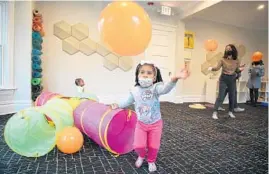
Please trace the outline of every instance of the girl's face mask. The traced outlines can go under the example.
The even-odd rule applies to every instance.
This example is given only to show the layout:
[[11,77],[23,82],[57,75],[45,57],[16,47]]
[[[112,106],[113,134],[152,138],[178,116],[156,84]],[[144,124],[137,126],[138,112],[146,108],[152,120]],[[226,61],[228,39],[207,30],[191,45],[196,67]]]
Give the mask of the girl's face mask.
[[141,87],[148,87],[152,85],[153,85],[153,83],[155,79],[156,69],[153,64],[145,64],[147,63],[143,64],[142,65],[139,70],[138,79],[138,83],[139,83]]
[[151,78],[145,78],[141,77],[140,76],[139,81],[140,86],[144,88],[149,87],[153,85],[153,79]]

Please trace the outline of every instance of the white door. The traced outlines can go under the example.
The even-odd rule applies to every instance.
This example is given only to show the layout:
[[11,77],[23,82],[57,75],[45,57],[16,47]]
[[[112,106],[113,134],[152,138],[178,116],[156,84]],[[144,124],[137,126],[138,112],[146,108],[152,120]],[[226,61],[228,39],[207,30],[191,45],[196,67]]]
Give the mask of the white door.
[[[157,65],[161,72],[161,73],[164,83],[168,82],[170,79],[170,73],[173,73],[175,68],[175,58],[176,36],[176,27],[174,26],[169,26],[161,24],[158,24],[154,23],[152,27],[152,38],[148,48],[147,47],[145,58],[146,60],[153,61]],[[172,102],[174,101],[175,93],[175,87],[170,93],[162,96],[160,98],[161,101],[167,101]]]

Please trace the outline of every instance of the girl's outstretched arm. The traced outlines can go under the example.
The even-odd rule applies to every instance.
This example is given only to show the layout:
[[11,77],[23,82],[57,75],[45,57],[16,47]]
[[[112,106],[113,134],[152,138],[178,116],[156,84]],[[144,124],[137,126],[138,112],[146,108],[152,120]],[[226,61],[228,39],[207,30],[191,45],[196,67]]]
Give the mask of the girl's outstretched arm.
[[161,83],[156,84],[156,91],[158,95],[163,95],[168,93],[176,86],[176,82],[171,81],[165,84]]
[[125,108],[133,104],[134,102],[134,98],[131,92],[130,92],[128,96],[125,100],[120,101],[119,103],[115,103],[111,105],[111,108],[114,109],[121,108]]
[[185,79],[189,77],[190,73],[189,71],[185,69],[181,69],[181,70],[177,72],[175,76],[170,79],[172,80],[164,85],[163,83],[158,83],[156,86],[157,93],[160,95],[166,94],[170,92],[176,85],[177,81],[180,79]]

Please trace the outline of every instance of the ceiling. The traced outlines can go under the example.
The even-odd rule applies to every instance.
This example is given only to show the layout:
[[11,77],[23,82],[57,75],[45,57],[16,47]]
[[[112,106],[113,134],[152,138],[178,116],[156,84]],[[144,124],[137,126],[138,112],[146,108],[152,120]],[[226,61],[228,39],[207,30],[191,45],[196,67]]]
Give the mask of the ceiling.
[[[197,4],[202,2],[197,0],[187,1],[158,1],[154,0],[152,1],[137,1],[137,3],[141,5],[143,7],[148,11],[152,11],[159,12],[157,11],[161,9],[161,6],[168,6],[172,8],[172,13],[173,11],[174,15],[178,15],[183,13],[188,9],[193,7]],[[152,2],[155,4],[149,7],[148,2]]]
[[[200,1],[202,0],[176,1],[159,1],[154,0],[150,1],[135,1],[149,12],[160,13],[161,7],[163,5],[171,7],[175,17],[179,19],[188,20],[192,18],[196,18],[235,26],[244,28],[253,29],[268,30],[268,1],[236,1],[208,0]],[[264,3],[265,7],[263,10],[257,10],[257,6]],[[155,4],[149,7],[148,2],[152,2]],[[106,4],[112,1],[105,1],[105,5]]]
[[[187,20],[191,18],[197,18],[212,21],[230,25],[252,29],[267,30],[268,28],[268,1],[222,1],[210,7],[209,7],[202,10],[186,18],[185,20]],[[257,6],[261,4],[265,4],[265,8],[261,10],[257,10]]]

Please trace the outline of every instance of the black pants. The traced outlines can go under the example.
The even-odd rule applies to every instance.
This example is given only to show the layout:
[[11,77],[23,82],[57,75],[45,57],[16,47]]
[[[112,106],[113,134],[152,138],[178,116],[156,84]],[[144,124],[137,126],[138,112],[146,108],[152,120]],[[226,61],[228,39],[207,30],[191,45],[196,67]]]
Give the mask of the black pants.
[[259,96],[259,89],[257,88],[252,88],[254,89],[250,89],[250,97],[251,103],[252,103],[256,104]]
[[235,95],[236,87],[236,77],[235,75],[231,75],[221,74],[219,84],[219,91],[218,98],[217,98],[215,103],[214,110],[217,111],[219,107],[223,102],[225,98],[225,94],[227,88],[228,91],[229,99],[229,111],[232,112],[233,112],[234,108]]
[[[234,104],[234,108],[237,108],[238,107],[237,98],[237,90],[235,86],[235,93]],[[224,96],[224,100],[227,95],[228,93],[228,88],[226,88],[225,95]]]

